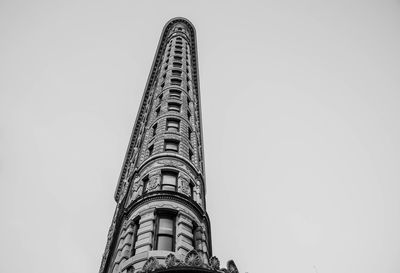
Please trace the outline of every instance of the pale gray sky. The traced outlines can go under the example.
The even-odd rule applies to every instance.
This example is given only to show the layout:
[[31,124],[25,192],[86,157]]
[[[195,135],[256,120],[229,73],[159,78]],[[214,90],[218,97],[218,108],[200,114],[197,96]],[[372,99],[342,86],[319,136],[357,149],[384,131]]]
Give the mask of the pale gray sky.
[[63,273],[85,273],[98,271],[115,205],[113,195],[128,142],[162,27],[172,17],[183,16],[192,21],[197,31],[208,193],[207,198],[212,227],[214,253],[224,263],[233,258],[241,272],[302,273],[399,273],[400,269],[400,6],[399,0],[272,1],[0,1],[0,220],[0,272]]

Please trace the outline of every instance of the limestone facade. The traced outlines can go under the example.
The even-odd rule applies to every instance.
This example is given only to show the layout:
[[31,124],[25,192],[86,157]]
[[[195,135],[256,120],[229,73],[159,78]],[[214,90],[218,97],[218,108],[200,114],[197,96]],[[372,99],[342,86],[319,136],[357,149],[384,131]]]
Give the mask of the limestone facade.
[[192,250],[207,264],[212,255],[210,223],[206,210],[204,163],[197,61],[197,50],[195,29],[187,19],[175,18],[168,22],[163,30],[128,147],[115,194],[117,206],[109,232],[106,247],[101,264],[100,273],[131,273],[141,271],[150,257],[154,257],[152,263],[165,263],[167,257],[174,257],[183,261]]

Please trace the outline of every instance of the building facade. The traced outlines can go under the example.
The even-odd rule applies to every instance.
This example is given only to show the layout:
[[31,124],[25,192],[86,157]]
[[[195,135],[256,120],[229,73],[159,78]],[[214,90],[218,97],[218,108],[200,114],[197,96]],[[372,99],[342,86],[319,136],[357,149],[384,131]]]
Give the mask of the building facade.
[[114,197],[117,205],[108,235],[106,247],[101,264],[100,273],[117,273],[162,271],[212,272],[218,271],[237,272],[235,264],[229,260],[226,269],[220,269],[218,259],[212,256],[212,247],[210,221],[206,209],[206,192],[198,71],[196,35],[194,27],[189,21],[183,18],[174,18],[167,23],[163,29],[129,143]]

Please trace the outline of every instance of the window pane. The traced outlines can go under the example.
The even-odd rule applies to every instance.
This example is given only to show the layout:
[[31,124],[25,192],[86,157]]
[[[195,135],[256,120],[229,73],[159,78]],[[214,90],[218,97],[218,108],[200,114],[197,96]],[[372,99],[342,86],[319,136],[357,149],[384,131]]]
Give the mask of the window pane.
[[158,250],[162,250],[173,251],[172,246],[173,246],[172,242],[173,243],[172,237],[164,236],[159,235],[158,237],[157,246]]
[[168,131],[177,132],[179,131],[179,121],[177,120],[167,120],[167,129]]
[[181,91],[175,90],[170,90],[169,93],[171,98],[176,98],[180,99],[181,95]]
[[159,222],[159,234],[162,234],[173,235],[173,228],[174,222],[172,218],[162,217],[160,217]]
[[165,150],[168,151],[176,151],[177,153],[178,149],[178,144],[174,142],[166,142],[165,146]]
[[176,184],[177,176],[175,174],[171,174],[167,173],[168,174],[163,174],[163,178],[162,183],[163,185],[167,185],[166,184],[175,186]]
[[181,85],[181,82],[183,82],[179,79],[171,79],[171,85]]
[[162,190],[171,191],[176,191],[176,187],[175,186],[167,185],[163,185],[162,188]]
[[168,109],[169,111],[173,111],[180,112],[180,106],[179,104],[171,103],[169,104],[168,105]]

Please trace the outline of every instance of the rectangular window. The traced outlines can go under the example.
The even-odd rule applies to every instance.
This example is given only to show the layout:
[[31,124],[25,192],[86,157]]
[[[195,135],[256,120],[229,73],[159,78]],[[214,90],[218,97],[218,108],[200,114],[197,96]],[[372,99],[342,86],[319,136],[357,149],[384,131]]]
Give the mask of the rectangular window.
[[160,113],[160,107],[158,107],[155,111],[156,117],[158,117]]
[[180,56],[174,56],[174,60],[176,60],[181,61],[182,59],[182,57]]
[[180,77],[182,74],[183,73],[179,70],[172,70],[172,76],[176,76]]
[[193,226],[192,231],[193,237],[192,244],[194,249],[197,249],[196,242],[198,235],[198,231],[197,233],[198,228],[197,224],[194,222],[193,221]]
[[191,114],[189,110],[188,109],[187,114],[187,115],[189,122],[191,118]]
[[182,64],[177,62],[173,62],[173,67],[177,68],[181,68],[182,66]]
[[180,106],[181,108],[180,104],[176,103],[174,103],[170,102],[172,103],[168,103],[168,111],[179,112],[180,112]]
[[193,152],[190,148],[189,150],[189,160],[192,161],[193,159]]
[[177,173],[168,171],[163,171],[162,174],[162,190],[176,191],[177,181]]
[[136,243],[138,235],[138,230],[140,225],[139,222],[140,218],[136,218],[138,219],[135,219],[132,225],[133,225],[132,229],[133,229],[132,237],[131,252],[130,254],[132,258],[132,256],[136,255],[135,243]]
[[180,122],[179,120],[175,119],[167,119],[167,131],[172,132],[179,132]]
[[191,140],[192,130],[190,126],[188,128],[188,134],[189,142]]
[[194,185],[192,181],[191,181],[189,185],[190,189],[190,195],[192,198],[193,200],[194,196]]
[[156,134],[157,126],[157,123],[155,123],[152,128],[153,129],[152,136],[153,138]]
[[181,98],[181,91],[179,90],[174,89],[170,89],[169,92],[169,96],[170,98],[179,99]]
[[182,55],[183,52],[179,50],[174,50],[174,53],[177,54]]
[[173,215],[169,214],[160,214],[158,217],[157,226],[156,247],[157,250],[174,251],[175,245],[174,239],[175,229],[175,218]]
[[142,179],[143,188],[142,193],[143,194],[147,192],[147,185],[149,180],[149,176],[148,175],[146,176]]
[[151,156],[153,152],[154,146],[155,145],[151,145],[150,147],[149,145],[148,152],[148,156]]
[[173,140],[165,140],[165,144],[164,148],[166,152],[167,151],[178,152],[179,150],[179,141]]
[[180,86],[182,82],[182,80],[181,79],[177,79],[173,78],[172,80],[171,78],[171,85],[175,85]]

